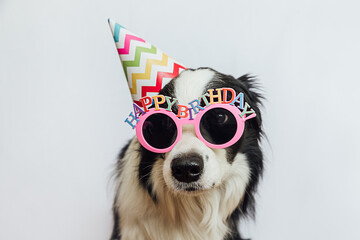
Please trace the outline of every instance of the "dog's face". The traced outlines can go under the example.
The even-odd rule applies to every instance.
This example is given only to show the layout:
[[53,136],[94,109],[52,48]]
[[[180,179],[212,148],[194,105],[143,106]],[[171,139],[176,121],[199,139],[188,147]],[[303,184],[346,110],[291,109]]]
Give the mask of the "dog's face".
[[[258,143],[261,133],[261,118],[258,107],[259,103],[259,95],[251,91],[252,83],[247,76],[237,79],[230,76],[224,75],[208,68],[202,68],[200,69],[183,71],[178,77],[174,79],[163,88],[160,94],[178,99],[178,104],[186,105],[194,99],[198,98],[202,95],[209,89],[221,88],[226,87],[233,88],[237,93],[244,92],[245,99],[256,112],[257,117],[246,122],[244,134],[236,144],[224,149],[214,149],[207,146],[196,136],[194,126],[192,125],[183,125],[182,130],[182,138],[174,147],[171,151],[164,154],[156,154],[142,148],[142,158],[139,168],[139,178],[146,187],[151,195],[155,198],[160,185],[159,182],[165,182],[165,186],[172,194],[198,195],[216,188],[221,188],[227,181],[233,177],[237,177],[237,181],[242,181],[242,189],[235,189],[242,195],[248,190],[252,190],[256,184],[259,176],[262,170],[262,158]],[[218,113],[215,117],[217,121],[226,124],[230,117],[223,113]],[[173,110],[176,114],[178,109],[174,106]],[[223,134],[220,132],[213,134]],[[255,156],[251,161],[249,159]]]

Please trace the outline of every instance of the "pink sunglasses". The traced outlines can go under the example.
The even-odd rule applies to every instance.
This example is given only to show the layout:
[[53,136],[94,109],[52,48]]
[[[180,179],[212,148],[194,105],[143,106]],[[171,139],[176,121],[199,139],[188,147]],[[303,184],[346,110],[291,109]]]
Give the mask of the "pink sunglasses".
[[153,108],[139,117],[139,121],[136,126],[136,132],[139,142],[147,149],[152,152],[161,153],[169,152],[181,138],[183,125],[190,124],[194,125],[196,134],[198,138],[211,148],[225,148],[230,146],[237,142],[241,137],[243,133],[246,120],[253,118],[257,115],[253,113],[245,118],[245,114],[241,117],[242,112],[236,106],[228,104],[222,104],[213,104],[200,111],[193,119],[185,118],[178,118],[174,113],[161,108],[157,110]]

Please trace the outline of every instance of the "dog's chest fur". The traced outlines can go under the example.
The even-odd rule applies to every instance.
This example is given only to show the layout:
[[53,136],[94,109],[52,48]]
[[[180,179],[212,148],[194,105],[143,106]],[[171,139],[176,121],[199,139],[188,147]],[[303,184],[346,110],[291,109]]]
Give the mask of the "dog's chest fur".
[[[156,189],[156,202],[154,202],[147,191],[138,184],[138,176],[134,170],[138,166],[140,159],[138,152],[134,151],[127,151],[124,158],[127,159],[123,168],[124,170],[119,179],[119,191],[117,197],[118,200],[115,206],[120,215],[121,239],[148,239],[165,240],[172,239],[176,240],[195,239],[202,239],[217,240],[224,239],[229,230],[226,220],[239,203],[242,197],[240,190],[244,188],[244,182],[240,180],[249,173],[248,167],[244,162],[244,156],[239,154],[233,164],[238,164],[237,173],[234,172],[230,179],[224,185],[217,189],[198,196],[185,196],[170,194],[163,181],[161,181],[161,160],[156,162],[153,169],[151,178],[154,184],[153,188]],[[134,138],[129,146],[129,149],[140,147],[138,141]]]

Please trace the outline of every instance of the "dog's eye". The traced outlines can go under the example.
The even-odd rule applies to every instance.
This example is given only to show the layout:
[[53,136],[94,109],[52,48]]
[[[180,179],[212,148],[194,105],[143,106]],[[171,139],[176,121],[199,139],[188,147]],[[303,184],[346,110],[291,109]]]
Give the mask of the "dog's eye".
[[142,131],[145,139],[147,143],[156,148],[162,149],[168,147],[172,145],[176,139],[177,135],[177,128],[175,122],[171,118],[166,115],[162,114],[153,114],[145,120]]
[[225,113],[218,113],[215,117],[216,123],[221,124],[225,124],[228,120],[229,116]]
[[216,144],[223,144],[231,140],[234,136],[236,132],[237,128],[237,123],[235,118],[233,114],[227,110],[222,108],[215,108],[206,112],[202,117],[200,121],[200,131],[205,140],[211,143]]
[[223,126],[228,123],[230,115],[231,116],[233,115],[225,109],[218,108],[212,109],[214,110],[209,111],[206,117],[206,121],[210,124],[216,126]]

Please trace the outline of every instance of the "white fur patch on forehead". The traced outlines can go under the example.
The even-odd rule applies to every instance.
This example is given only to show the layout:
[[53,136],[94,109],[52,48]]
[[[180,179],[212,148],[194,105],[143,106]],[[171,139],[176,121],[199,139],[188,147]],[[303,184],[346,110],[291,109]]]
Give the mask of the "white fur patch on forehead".
[[199,69],[197,70],[187,70],[183,71],[175,81],[174,85],[175,89],[175,96],[178,100],[179,104],[185,105],[195,99],[199,98],[203,93],[207,84],[215,77],[215,72],[210,69]]

